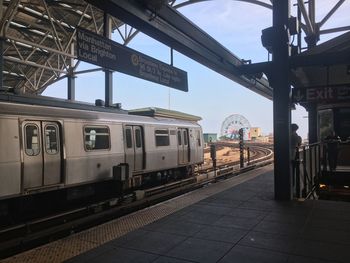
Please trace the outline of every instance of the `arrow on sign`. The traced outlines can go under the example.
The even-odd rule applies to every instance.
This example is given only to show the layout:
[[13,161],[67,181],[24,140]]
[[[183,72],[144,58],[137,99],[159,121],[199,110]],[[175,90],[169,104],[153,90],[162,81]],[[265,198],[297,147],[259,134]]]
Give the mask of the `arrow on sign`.
[[297,90],[294,94],[293,92],[293,97],[295,102],[299,102],[303,100],[304,99],[304,95],[302,94],[301,90]]

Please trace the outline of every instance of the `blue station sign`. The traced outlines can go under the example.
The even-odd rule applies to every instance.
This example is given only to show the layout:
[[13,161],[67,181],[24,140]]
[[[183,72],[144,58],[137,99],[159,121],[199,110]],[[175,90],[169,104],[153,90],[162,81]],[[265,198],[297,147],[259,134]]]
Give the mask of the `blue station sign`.
[[187,72],[172,66],[120,44],[109,39],[89,31],[77,27],[77,41],[76,50],[78,59],[86,62],[100,66],[107,69],[113,70],[150,81],[186,92],[188,91],[188,85]]

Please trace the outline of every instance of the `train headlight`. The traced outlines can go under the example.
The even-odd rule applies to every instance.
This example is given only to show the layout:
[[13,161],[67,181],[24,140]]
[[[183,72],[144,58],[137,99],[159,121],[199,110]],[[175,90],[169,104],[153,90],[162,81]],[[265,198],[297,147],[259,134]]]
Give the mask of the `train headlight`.
[[319,184],[319,188],[321,189],[326,188],[326,185],[324,184]]

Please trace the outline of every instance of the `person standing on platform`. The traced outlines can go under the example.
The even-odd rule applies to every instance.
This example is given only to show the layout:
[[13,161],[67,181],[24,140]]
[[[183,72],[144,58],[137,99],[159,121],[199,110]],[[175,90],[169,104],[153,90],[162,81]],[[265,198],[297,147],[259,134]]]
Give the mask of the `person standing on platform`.
[[298,128],[299,128],[297,124],[293,123],[291,125],[291,154],[292,160],[295,160],[296,158],[296,153],[298,150],[297,148],[301,145],[302,141],[302,139],[297,133]]
[[299,176],[298,170],[299,168],[299,150],[298,148],[301,144],[302,140],[300,136],[297,133],[298,128],[299,128],[297,124],[293,123],[292,123],[290,127],[291,127],[291,131],[290,148],[292,165],[293,179],[293,186],[297,185],[295,184],[299,184],[297,180]]

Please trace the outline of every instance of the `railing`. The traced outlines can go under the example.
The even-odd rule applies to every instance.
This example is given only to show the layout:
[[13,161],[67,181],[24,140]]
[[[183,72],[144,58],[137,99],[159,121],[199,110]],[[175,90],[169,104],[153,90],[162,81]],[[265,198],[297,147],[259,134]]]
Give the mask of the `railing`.
[[297,198],[315,198],[318,185],[319,177],[321,173],[322,165],[321,163],[322,149],[321,145],[319,143],[315,143],[296,148],[296,152],[294,160],[292,162],[293,172],[293,176],[294,196]]
[[[296,148],[295,158],[292,160],[293,174],[294,198],[316,198],[316,194],[319,193],[319,186],[333,186],[330,188],[337,188],[345,186],[349,189],[350,181],[350,141],[329,140],[329,141],[307,145]],[[323,191],[329,187],[323,189]]]

